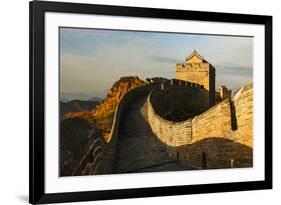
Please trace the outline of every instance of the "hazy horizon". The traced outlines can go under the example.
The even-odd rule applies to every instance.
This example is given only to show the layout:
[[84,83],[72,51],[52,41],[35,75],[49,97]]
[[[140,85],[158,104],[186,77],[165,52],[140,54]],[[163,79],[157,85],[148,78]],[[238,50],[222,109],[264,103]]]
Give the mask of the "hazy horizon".
[[225,85],[234,92],[240,87],[252,82],[253,52],[253,37],[222,36],[189,34],[170,33],[130,31],[92,29],[60,28],[60,89],[61,96],[66,95],[72,96],[79,95],[84,99],[95,97],[104,98],[113,83],[118,80],[121,76],[136,75],[143,79],[155,77],[175,78],[176,63],[183,63],[185,59],[194,49],[216,68],[216,88],[220,85]]

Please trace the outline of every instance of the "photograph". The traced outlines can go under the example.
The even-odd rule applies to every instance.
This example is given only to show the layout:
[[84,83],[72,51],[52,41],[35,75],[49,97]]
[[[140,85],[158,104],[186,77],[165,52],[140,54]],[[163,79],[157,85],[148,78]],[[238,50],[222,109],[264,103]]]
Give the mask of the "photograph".
[[242,169],[253,168],[253,149],[255,145],[255,138],[253,130],[254,108],[253,91],[255,87],[253,83],[253,66],[254,40],[253,36],[199,33],[190,33],[130,30],[75,27],[59,27],[58,31],[59,55],[59,126],[59,168],[58,172],[60,177],[91,175],[120,174],[178,171],[189,171],[221,169]]
[[143,7],[65,2],[31,1],[29,12],[29,101],[29,203],[46,203],[73,202],[182,195],[272,189],[273,152],[272,145],[272,16],[239,12],[229,13],[225,11],[174,9],[158,7]]

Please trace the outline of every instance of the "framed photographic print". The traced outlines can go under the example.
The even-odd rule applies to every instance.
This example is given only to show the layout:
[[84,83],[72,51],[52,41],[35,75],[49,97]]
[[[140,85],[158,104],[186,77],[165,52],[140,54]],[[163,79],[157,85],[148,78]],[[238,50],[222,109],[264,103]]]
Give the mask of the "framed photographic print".
[[272,16],[145,8],[68,3],[32,1],[30,5],[30,204],[129,198],[265,189],[272,188]]

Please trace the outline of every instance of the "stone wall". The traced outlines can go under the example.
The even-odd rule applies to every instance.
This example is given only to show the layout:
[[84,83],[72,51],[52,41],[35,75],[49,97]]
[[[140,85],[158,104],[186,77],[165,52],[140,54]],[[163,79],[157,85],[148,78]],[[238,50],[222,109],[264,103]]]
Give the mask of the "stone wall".
[[[252,167],[252,147],[238,141],[236,136],[240,126],[238,123],[238,129],[234,130],[232,124],[237,114],[232,112],[232,102],[230,99],[226,99],[202,114],[192,119],[192,143],[181,148],[180,147],[181,153],[185,153],[188,157],[184,162],[187,164],[191,164],[194,166],[201,167],[206,166],[208,168],[220,168],[243,167]],[[253,137],[251,133],[244,129],[243,137],[245,135],[249,141]],[[203,161],[203,155],[206,156],[205,166]],[[247,116],[247,118],[252,116],[245,115]],[[243,99],[239,102],[242,103]],[[243,119],[246,119],[244,115]]]
[[207,137],[203,139],[196,141],[192,143],[181,146],[177,148],[179,155],[179,159],[181,163],[186,165],[195,167],[201,169],[207,169],[230,168],[238,168],[253,167],[253,150],[252,148],[235,141],[220,137],[213,137],[207,138]]
[[157,136],[159,141],[165,148],[168,153],[174,158],[178,159],[181,163],[198,168],[221,168],[244,167],[252,167],[253,159],[252,147],[253,137],[252,129],[253,111],[253,94],[252,85],[248,85],[240,89],[236,94],[233,101],[229,98],[219,103],[205,112],[191,119],[180,122],[174,122],[166,120],[161,116],[156,113],[154,108],[158,101],[161,106],[161,98],[151,104],[151,93],[148,98],[148,121],[153,131]]
[[148,121],[150,125],[152,130],[155,134],[164,144],[170,146],[174,146],[172,147],[183,145],[188,143],[191,142],[191,119],[186,120],[181,122],[174,122],[166,120],[162,118],[156,113],[155,112],[152,105],[150,101],[150,97],[151,95],[150,94],[147,100],[148,117]]
[[151,93],[147,99],[148,109],[148,122],[150,125],[153,132],[157,137],[163,147],[165,147],[167,152],[173,157],[177,158],[177,152],[176,147],[177,147],[190,143],[192,139],[191,120],[191,119],[186,120],[181,122],[174,122],[166,120],[162,118],[157,114],[156,114],[150,100]]
[[233,100],[232,102],[229,98],[224,100],[200,115],[196,116],[192,121],[193,129],[193,140],[197,141],[206,137],[222,137],[230,139],[250,147],[253,147],[253,83],[241,88],[234,96]]
[[234,107],[236,115],[237,126],[237,130],[235,132],[234,136],[236,141],[240,142],[240,143],[248,146],[253,147],[253,84],[250,84],[244,87],[243,87],[235,94],[234,99]]
[[[160,88],[154,89],[152,90],[147,99],[148,111],[148,121],[151,126],[152,130],[157,137],[160,143],[173,158],[178,158],[179,154],[175,147],[179,147],[186,144],[190,143],[192,139],[191,137],[192,135],[192,117],[201,113],[209,107],[208,100],[206,102],[206,98],[208,98],[208,91],[202,88],[199,84],[182,81],[175,79],[173,79],[161,84]],[[167,119],[167,117],[174,113],[177,115],[177,113],[187,114],[183,116],[183,120],[176,121]]]
[[195,142],[201,140],[205,138],[216,137],[220,137],[225,138],[232,139],[231,120],[231,103],[230,99],[225,99],[225,100],[211,108],[207,111],[197,116],[192,119],[192,142]]

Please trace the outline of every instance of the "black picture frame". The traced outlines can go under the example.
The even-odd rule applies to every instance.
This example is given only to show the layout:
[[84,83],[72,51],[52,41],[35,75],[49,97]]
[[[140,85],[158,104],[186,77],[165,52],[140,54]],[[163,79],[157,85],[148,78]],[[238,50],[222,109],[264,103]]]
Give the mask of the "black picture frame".
[[[129,7],[71,3],[36,1],[32,1],[29,6],[30,18],[30,31],[29,35],[30,49],[30,76],[30,105],[29,110],[30,134],[29,153],[30,151],[29,164],[29,202],[33,204],[98,200],[147,197],[190,194],[224,192],[249,190],[272,189],[272,16],[223,13],[162,9]],[[265,180],[261,181],[255,181],[228,183],[187,185],[162,187],[126,189],[101,191],[93,191],[62,193],[45,193],[45,188],[44,137],[45,128],[44,124],[45,114],[45,93],[44,66],[45,64],[44,51],[45,12],[57,12],[68,13],[91,14],[118,16],[143,17],[170,19],[193,20],[202,21],[253,24],[264,25],[265,29],[265,111],[265,176]]]

